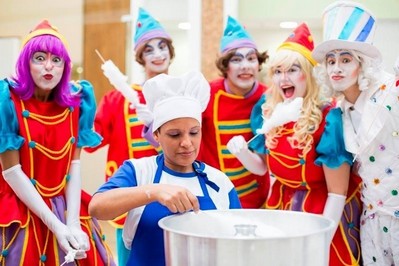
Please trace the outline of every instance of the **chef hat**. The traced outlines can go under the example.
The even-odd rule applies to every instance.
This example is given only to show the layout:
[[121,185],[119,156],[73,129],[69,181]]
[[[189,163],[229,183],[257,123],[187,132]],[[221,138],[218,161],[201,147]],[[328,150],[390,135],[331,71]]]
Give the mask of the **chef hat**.
[[210,96],[210,87],[208,82],[200,72],[196,71],[192,71],[180,76],[172,76],[165,74],[160,74],[146,81],[143,87],[143,92],[148,108],[153,114],[153,132],[154,132],[165,123],[176,118],[190,117],[196,119],[201,125],[202,119],[202,112],[206,109]]
[[51,25],[48,20],[45,19],[37,25],[25,38],[22,43],[22,47],[24,47],[27,42],[33,38],[42,35],[52,35],[56,37],[61,40],[62,43],[64,44],[65,48],[68,48],[67,42],[63,35],[59,33],[57,28]]
[[256,45],[249,34],[243,26],[235,19],[230,16],[228,16],[227,24],[222,37],[220,46],[220,50],[222,54],[223,54],[233,49],[239,48],[246,47],[257,49]]
[[147,11],[142,8],[139,8],[138,18],[136,23],[136,27],[134,39],[134,49],[136,51],[139,46],[148,41],[155,38],[162,38],[166,39],[171,40],[170,36],[161,25],[158,21],[153,18]]
[[305,23],[301,23],[303,24],[300,24],[278,48],[277,50],[283,49],[287,49],[295,51],[301,54],[310,61],[314,67],[317,63],[313,58],[311,54],[314,48],[314,44],[312,35],[311,35],[308,27]]
[[376,20],[372,13],[358,3],[347,1],[337,1],[327,7],[324,12],[323,17],[323,42],[318,45],[313,52],[313,56],[316,61],[321,62],[323,61],[327,53],[336,49],[356,50],[375,59],[381,59],[381,55],[378,49],[373,44],[373,40],[376,27]]

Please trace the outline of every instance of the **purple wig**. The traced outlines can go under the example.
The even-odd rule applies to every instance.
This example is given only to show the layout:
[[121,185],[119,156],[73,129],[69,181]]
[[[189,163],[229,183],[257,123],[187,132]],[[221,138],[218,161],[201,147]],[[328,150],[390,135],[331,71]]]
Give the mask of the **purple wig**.
[[32,58],[34,53],[39,52],[47,52],[58,56],[64,60],[65,64],[61,80],[52,91],[54,101],[61,106],[66,106],[64,107],[72,106],[76,107],[79,103],[79,98],[73,95],[72,94],[70,80],[72,66],[70,57],[62,41],[56,37],[51,35],[39,35],[29,40],[24,47],[23,47],[16,63],[16,75],[13,79],[16,84],[13,91],[22,99],[25,100],[30,99],[33,95],[36,86],[30,73],[30,65],[29,63]]

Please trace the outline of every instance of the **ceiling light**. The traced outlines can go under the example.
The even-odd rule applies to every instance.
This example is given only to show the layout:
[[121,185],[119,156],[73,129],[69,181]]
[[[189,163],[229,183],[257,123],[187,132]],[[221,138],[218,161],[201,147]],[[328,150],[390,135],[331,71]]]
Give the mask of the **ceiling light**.
[[298,23],[293,21],[285,21],[280,23],[280,28],[291,29],[296,28],[298,25]]
[[191,24],[188,22],[182,22],[178,24],[178,28],[184,30],[189,30],[191,28]]

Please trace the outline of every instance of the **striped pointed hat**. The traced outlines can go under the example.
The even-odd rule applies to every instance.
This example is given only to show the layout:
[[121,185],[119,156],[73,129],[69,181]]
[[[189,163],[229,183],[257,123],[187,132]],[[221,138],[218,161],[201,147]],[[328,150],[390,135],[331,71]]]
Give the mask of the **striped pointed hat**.
[[381,59],[381,55],[378,49],[373,44],[374,35],[376,27],[376,20],[373,14],[361,5],[359,3],[348,1],[337,1],[327,7],[324,12],[323,17],[323,42],[318,45],[314,50],[312,54],[315,60],[319,62],[323,61],[327,53],[333,50],[338,49],[356,50],[366,55],[376,59]]

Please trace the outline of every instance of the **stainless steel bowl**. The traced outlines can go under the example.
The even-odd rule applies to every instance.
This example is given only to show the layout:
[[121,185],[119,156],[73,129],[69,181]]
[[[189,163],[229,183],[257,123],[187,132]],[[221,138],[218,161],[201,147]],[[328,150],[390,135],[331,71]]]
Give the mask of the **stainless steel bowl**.
[[276,266],[280,265],[287,266],[319,266],[328,265],[329,255],[329,239],[334,226],[334,221],[318,215],[299,212],[257,209],[236,209],[223,211],[217,210],[202,211],[196,214],[191,212],[179,215],[168,216],[159,221],[159,225],[164,231],[165,253],[167,266],[228,266],[243,265],[247,266],[268,265]]

